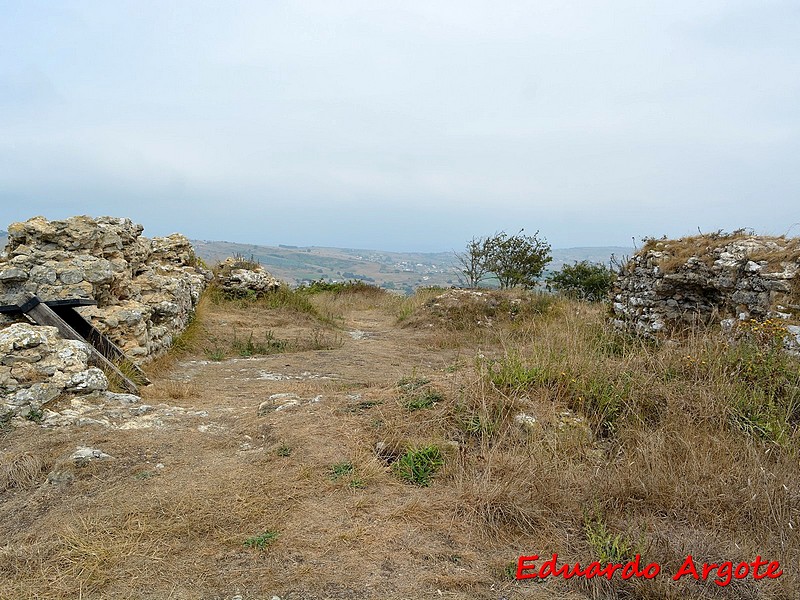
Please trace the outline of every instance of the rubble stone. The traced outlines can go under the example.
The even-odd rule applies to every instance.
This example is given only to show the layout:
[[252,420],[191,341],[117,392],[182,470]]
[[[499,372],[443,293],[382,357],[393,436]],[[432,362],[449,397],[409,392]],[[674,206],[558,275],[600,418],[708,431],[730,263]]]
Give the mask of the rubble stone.
[[234,297],[259,297],[278,289],[282,283],[271,275],[257,262],[236,257],[230,257],[215,267],[215,278],[217,283],[226,295]]
[[[800,321],[800,238],[751,236],[740,231],[729,234],[709,234],[674,240],[651,240],[623,266],[612,292],[614,323],[621,328],[644,336],[655,337],[683,327],[701,324],[723,324],[730,328],[735,321],[779,319],[784,321],[790,334]],[[787,338],[800,343],[793,334]]]
[[79,308],[80,312],[113,341],[134,361],[141,362],[166,352],[176,335],[186,327],[203,290],[211,278],[211,273],[200,265],[188,240],[180,234],[150,239],[142,237],[143,227],[126,218],[78,216],[59,221],[36,217],[24,222],[11,224],[8,229],[8,243],[5,254],[0,260],[0,304],[15,304],[25,292],[37,294],[43,301],[70,298],[89,298],[97,301],[97,306]]

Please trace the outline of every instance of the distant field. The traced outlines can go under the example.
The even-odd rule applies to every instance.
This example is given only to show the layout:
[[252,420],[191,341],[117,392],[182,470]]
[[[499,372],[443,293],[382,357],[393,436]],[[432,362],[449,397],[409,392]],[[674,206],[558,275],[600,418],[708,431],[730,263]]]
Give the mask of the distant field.
[[[410,293],[418,287],[433,286],[447,287],[459,284],[459,269],[453,252],[427,253],[403,253],[374,250],[316,247],[267,246],[218,241],[192,240],[199,256],[211,264],[236,254],[257,260],[276,277],[292,284],[319,279],[338,280],[360,279],[388,289],[394,289]],[[632,254],[633,249],[625,247],[581,247],[553,250],[553,259],[548,268],[558,270],[563,265],[582,260],[607,263],[613,254],[618,258]]]
[[[425,253],[403,253],[373,250],[319,247],[270,246],[221,241],[191,240],[199,256],[210,265],[234,255],[241,255],[254,258],[276,277],[293,285],[320,279],[338,281],[359,279],[391,290],[397,290],[409,294],[419,287],[437,286],[448,287],[459,284],[459,269],[453,252]],[[553,259],[549,266],[549,270],[558,270],[565,264],[583,260],[607,263],[613,254],[618,259],[633,253],[632,247],[579,247],[552,250]],[[4,248],[7,241],[7,231],[0,231],[0,248]]]

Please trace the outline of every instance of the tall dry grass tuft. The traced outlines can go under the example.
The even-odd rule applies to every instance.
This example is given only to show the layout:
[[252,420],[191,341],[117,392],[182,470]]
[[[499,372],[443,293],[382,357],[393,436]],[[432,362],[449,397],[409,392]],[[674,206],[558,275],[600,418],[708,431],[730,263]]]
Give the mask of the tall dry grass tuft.
[[10,488],[24,489],[38,482],[41,476],[44,465],[39,457],[28,452],[23,452],[19,453],[4,453],[0,458],[0,493]]

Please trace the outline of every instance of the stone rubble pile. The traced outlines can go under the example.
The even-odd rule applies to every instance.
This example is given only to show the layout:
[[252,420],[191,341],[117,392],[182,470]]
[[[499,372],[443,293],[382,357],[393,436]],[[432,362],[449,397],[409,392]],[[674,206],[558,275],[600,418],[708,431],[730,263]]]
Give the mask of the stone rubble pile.
[[142,236],[143,227],[126,218],[76,216],[60,221],[36,217],[22,223],[12,223],[8,229],[9,242],[0,261],[0,304],[16,304],[24,292],[34,293],[44,301],[68,298],[91,298],[97,301],[97,307],[83,307],[78,310],[123,350],[128,357],[137,362],[159,355],[168,349],[174,337],[186,327],[203,290],[211,278],[211,273],[200,265],[187,238],[179,234],[150,239]]
[[712,234],[674,240],[651,240],[623,266],[612,293],[613,299],[614,324],[621,329],[651,337],[685,326],[718,323],[728,327],[737,321],[778,319],[785,323],[791,346],[800,345],[800,239],[756,236],[735,232],[731,234]]
[[281,283],[269,273],[259,264],[251,260],[246,260],[236,257],[229,257],[214,268],[215,282],[226,296],[239,298],[248,297],[260,297],[281,287]]
[[33,418],[41,418],[43,405],[63,395],[80,395],[106,391],[109,381],[100,369],[88,365],[89,353],[85,343],[61,338],[56,328],[17,323],[0,330],[0,416],[4,419],[14,416]]

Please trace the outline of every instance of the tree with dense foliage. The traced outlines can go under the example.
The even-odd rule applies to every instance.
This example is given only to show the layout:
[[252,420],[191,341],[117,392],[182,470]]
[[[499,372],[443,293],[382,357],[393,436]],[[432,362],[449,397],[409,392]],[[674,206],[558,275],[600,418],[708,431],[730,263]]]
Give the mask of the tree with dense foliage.
[[504,232],[495,235],[491,239],[488,267],[498,280],[501,288],[511,288],[519,286],[527,289],[535,286],[545,267],[552,259],[550,254],[551,246],[543,239],[539,239],[537,230],[532,236],[524,235],[522,229],[518,234],[510,236]]
[[615,278],[615,274],[612,269],[602,264],[589,262],[584,260],[571,265],[564,265],[561,270],[551,275],[547,278],[548,289],[554,289],[569,297],[591,301],[601,301],[607,298]]
[[524,235],[522,229],[518,234],[512,235],[502,232],[483,238],[473,238],[468,244],[464,253],[456,255],[461,267],[461,271],[468,286],[475,287],[489,274],[494,275],[502,288],[511,288],[519,286],[526,288],[535,286],[547,263],[551,262],[550,246],[545,240],[538,237],[538,231],[531,236]]

